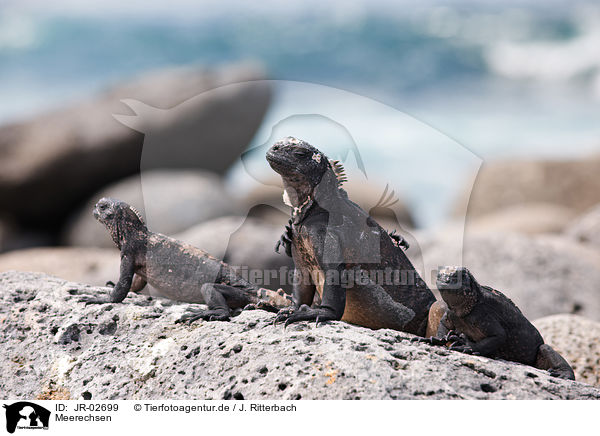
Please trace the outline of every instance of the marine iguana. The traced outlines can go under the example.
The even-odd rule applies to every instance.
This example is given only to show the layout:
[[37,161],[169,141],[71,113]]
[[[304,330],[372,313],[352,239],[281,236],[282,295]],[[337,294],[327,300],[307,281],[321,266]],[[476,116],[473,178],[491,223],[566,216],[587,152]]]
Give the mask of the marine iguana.
[[80,300],[89,304],[114,303],[123,302],[129,291],[139,292],[149,283],[165,297],[177,301],[208,304],[208,310],[190,308],[180,321],[193,321],[201,318],[209,320],[228,320],[232,309],[243,308],[258,308],[275,312],[283,307],[290,305],[291,298],[282,291],[274,291],[258,287],[239,276],[232,267],[195,247],[161,234],[149,231],[143,219],[135,209],[126,203],[112,198],[101,198],[93,210],[94,218],[106,226],[114,242],[121,251],[120,276],[108,299],[84,295]]
[[[405,331],[423,336],[426,331],[429,309],[436,299],[404,253],[399,238],[390,235],[362,209],[349,199],[341,184],[345,178],[340,163],[329,161],[321,151],[304,141],[289,137],[275,143],[266,154],[268,164],[282,177],[284,188],[284,201],[293,208],[290,223],[276,248],[282,244],[295,262],[295,276],[293,293],[294,307],[280,310],[274,322],[285,321],[285,325],[304,320],[322,321],[341,320],[375,329],[388,328]],[[373,280],[374,276],[385,275],[386,271],[400,274],[401,280]],[[316,292],[320,298],[321,306],[310,308]]]
[[540,333],[527,319],[513,302],[499,291],[479,284],[466,267],[444,267],[438,273],[436,284],[445,304],[445,312],[441,318],[436,337],[419,340],[439,345],[447,345],[453,350],[521,363],[541,369],[548,370],[552,376],[574,380],[574,373],[567,361],[548,345],[544,341]]

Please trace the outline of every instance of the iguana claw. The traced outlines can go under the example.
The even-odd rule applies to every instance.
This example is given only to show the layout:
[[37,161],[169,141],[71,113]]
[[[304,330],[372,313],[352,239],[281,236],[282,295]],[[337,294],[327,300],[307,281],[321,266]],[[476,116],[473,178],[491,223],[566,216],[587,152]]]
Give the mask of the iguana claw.
[[274,318],[273,325],[275,325],[283,321],[288,319],[294,311],[295,309],[292,307],[288,307],[282,309],[278,312],[276,317]]
[[279,254],[279,248],[283,245],[285,249],[285,253],[290,257],[292,257],[291,248],[293,235],[292,234],[292,220],[290,219],[285,227],[285,231],[277,242],[275,246],[275,251]]

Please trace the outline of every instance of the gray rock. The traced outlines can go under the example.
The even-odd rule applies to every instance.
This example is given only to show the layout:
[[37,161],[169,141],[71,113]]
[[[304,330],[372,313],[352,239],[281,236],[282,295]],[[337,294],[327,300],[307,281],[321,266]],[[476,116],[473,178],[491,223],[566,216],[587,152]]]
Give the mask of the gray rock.
[[0,271],[16,270],[21,271],[40,272],[63,278],[67,280],[85,283],[92,285],[103,285],[108,281],[117,282],[119,273],[120,258],[119,251],[115,248],[111,249],[91,248],[57,247],[46,247],[12,251],[0,255]]
[[42,230],[38,230],[23,228],[12,220],[4,221],[0,220],[0,253],[12,250],[17,250],[31,247],[51,245],[56,244],[56,238],[49,232]]
[[[73,207],[107,184],[143,170],[155,168],[200,168],[222,173],[235,161],[254,135],[269,104],[270,88],[266,81],[251,81],[263,77],[263,72],[253,67],[239,66],[210,71],[194,68],[177,69],[144,76],[83,102],[38,116],[30,120],[0,127],[0,212],[28,225],[46,228],[59,225]],[[145,137],[127,126],[145,133]],[[212,93],[203,91],[220,88]],[[125,114],[118,116],[120,123],[112,115]]]
[[[466,235],[463,247],[455,245],[450,239],[452,228],[427,239],[421,239],[423,252],[428,265],[438,265],[461,264],[469,268],[480,283],[494,288],[509,296],[529,319],[560,313],[576,313],[591,319],[600,320],[600,257],[598,252],[561,236],[539,235],[533,236],[511,233],[474,233]],[[426,275],[432,282],[432,275]]]
[[64,242],[69,245],[82,246],[115,247],[104,226],[93,218],[92,211],[94,205],[101,197],[113,197],[124,201],[135,207],[146,219],[148,227],[153,231],[169,235],[182,231],[200,222],[239,211],[239,206],[225,188],[220,178],[211,172],[192,170],[151,170],[143,173],[141,177],[133,176],[113,184],[92,196],[86,204],[72,219],[64,237]]
[[[564,206],[577,212],[581,213],[600,202],[600,156],[596,155],[581,160],[561,161],[548,160],[532,161],[509,161],[488,163],[482,167],[471,192],[471,185],[464,196],[470,196],[468,210],[468,215],[473,217],[498,211],[512,205],[534,203],[549,203]],[[457,203],[461,206],[464,202],[464,197]]]
[[589,320],[579,316],[567,314],[561,314],[542,318],[533,322],[538,329],[547,343],[557,350],[573,367],[577,380],[591,385],[600,386],[600,323]]
[[0,364],[4,370],[0,376],[0,395],[4,398],[32,398],[157,399],[459,399],[600,399],[600,390],[582,383],[551,378],[546,372],[518,364],[462,354],[435,347],[410,343],[410,335],[390,330],[374,331],[336,321],[316,328],[313,324],[301,323],[284,329],[272,325],[273,315],[262,311],[246,311],[229,322],[199,322],[191,326],[173,323],[187,306],[160,301],[151,301],[140,295],[129,296],[123,304],[88,306],[76,302],[78,293],[102,292],[101,290],[39,274],[9,272],[0,274]]
[[558,205],[545,203],[526,203],[507,207],[499,211],[475,217],[467,216],[467,227],[471,230],[475,230],[479,232],[513,232],[530,234],[559,233],[563,231],[576,215],[573,211],[566,207]]
[[600,250],[600,204],[599,204],[576,219],[565,229],[565,234],[570,237],[582,243],[587,244],[594,248]]
[[0,252],[6,251],[7,241],[9,237],[8,227],[5,222],[4,222],[0,220]]

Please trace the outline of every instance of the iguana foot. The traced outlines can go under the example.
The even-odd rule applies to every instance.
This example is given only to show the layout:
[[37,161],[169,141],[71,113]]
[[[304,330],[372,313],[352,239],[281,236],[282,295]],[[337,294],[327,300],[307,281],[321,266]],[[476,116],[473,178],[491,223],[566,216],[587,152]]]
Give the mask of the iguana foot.
[[274,248],[276,253],[279,253],[280,247],[283,246],[286,254],[290,257],[291,257],[291,240],[287,239],[285,236],[281,236],[280,240],[278,240]]
[[286,328],[289,324],[301,321],[315,321],[318,326],[318,322],[324,322],[332,320],[338,320],[339,318],[331,311],[325,308],[319,308],[313,309],[306,305],[301,305],[298,309],[290,308],[285,308],[279,311],[274,321],[274,325],[283,321]]
[[296,309],[292,306],[284,308],[283,308],[279,310],[276,317],[274,318],[273,325],[275,325],[280,322],[287,319],[293,314]]
[[277,242],[275,246],[275,250],[278,254],[281,246],[283,246],[286,254],[290,257],[292,257],[291,248],[293,235],[292,230],[292,220],[290,219],[288,223],[285,227],[285,231]]
[[207,310],[203,309],[189,308],[186,311],[175,323],[186,323],[190,324],[197,320],[202,319],[208,321],[229,321],[230,317],[228,312],[221,309]]
[[412,342],[426,343],[430,345],[442,346],[446,346],[450,347],[461,345],[465,345],[465,338],[461,337],[456,331],[450,331],[442,338],[435,337],[423,338],[418,337],[411,339],[411,343]]
[[268,303],[264,301],[259,301],[259,302],[246,305],[243,309],[244,310],[264,310],[273,313],[278,313],[279,309]]

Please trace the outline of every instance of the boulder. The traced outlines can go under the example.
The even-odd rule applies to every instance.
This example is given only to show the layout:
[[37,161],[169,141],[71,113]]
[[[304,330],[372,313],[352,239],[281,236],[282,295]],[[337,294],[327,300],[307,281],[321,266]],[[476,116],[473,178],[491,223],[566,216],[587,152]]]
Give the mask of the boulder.
[[559,233],[563,231],[576,215],[572,210],[566,207],[558,205],[545,203],[528,203],[509,206],[498,211],[479,216],[467,216],[467,226],[469,230],[474,230],[480,232],[513,232],[531,234],[554,233]]
[[0,127],[0,215],[8,215],[31,227],[57,228],[75,206],[106,185],[143,170],[155,168],[200,168],[222,173],[236,160],[256,132],[270,101],[270,88],[267,81],[252,81],[263,77],[263,72],[251,66],[239,66],[210,71],[197,68],[183,68],[146,75],[85,101],[40,115],[32,119]]
[[[594,320],[600,320],[600,254],[596,251],[561,236],[543,235],[532,236],[512,233],[471,233],[466,235],[463,246],[456,245],[454,239],[450,239],[451,229],[420,240],[426,264],[438,266],[460,264],[466,266],[480,283],[495,288],[511,298],[530,320],[549,315],[563,313],[576,313]],[[435,270],[426,275],[432,285],[435,281]]]
[[54,235],[50,232],[42,230],[31,229],[21,226],[13,220],[8,220],[4,221],[0,219],[0,253],[12,250],[17,250],[32,247],[53,245],[57,243],[56,235]]
[[40,272],[63,278],[67,280],[102,286],[108,281],[117,282],[119,273],[120,257],[118,249],[58,247],[44,247],[12,251],[0,255],[0,271],[15,270],[19,271]]
[[[550,203],[566,207],[580,213],[600,202],[600,156],[596,155],[580,160],[557,161],[553,160],[525,161],[503,161],[486,163],[482,166],[472,190],[470,185],[467,191],[470,196],[468,211],[469,216],[474,217],[498,211],[510,206],[532,203]],[[464,198],[458,203],[463,204]]]
[[568,314],[561,314],[542,318],[533,322],[538,329],[547,343],[557,350],[573,367],[577,380],[591,385],[600,386],[600,323],[579,316]]
[[2,252],[6,250],[7,243],[9,236],[9,232],[8,227],[6,223],[0,220],[0,252]]
[[132,176],[113,184],[94,194],[73,218],[67,226],[63,240],[67,245],[82,246],[115,247],[105,227],[93,218],[92,211],[95,204],[101,197],[113,197],[129,203],[145,216],[149,230],[169,235],[185,230],[198,223],[239,211],[239,206],[225,188],[220,177],[207,171],[191,170],[151,170],[143,173],[141,177]]
[[375,331],[341,322],[332,322],[315,327],[313,323],[294,324],[285,329],[271,325],[274,315],[260,310],[243,312],[229,322],[197,322],[191,326],[174,323],[188,306],[136,295],[129,296],[123,304],[87,305],[77,302],[78,294],[96,292],[95,288],[39,274],[7,272],[0,275],[0,364],[4,370],[0,375],[0,396],[5,399],[58,398],[90,398],[96,400],[132,399],[524,399],[600,399],[600,390],[582,383],[554,378],[544,371],[518,364],[462,354],[441,348],[410,342],[412,335],[390,330]]
[[574,239],[582,243],[587,244],[592,247],[600,250],[600,203],[576,219],[565,229],[565,234],[569,237]]

